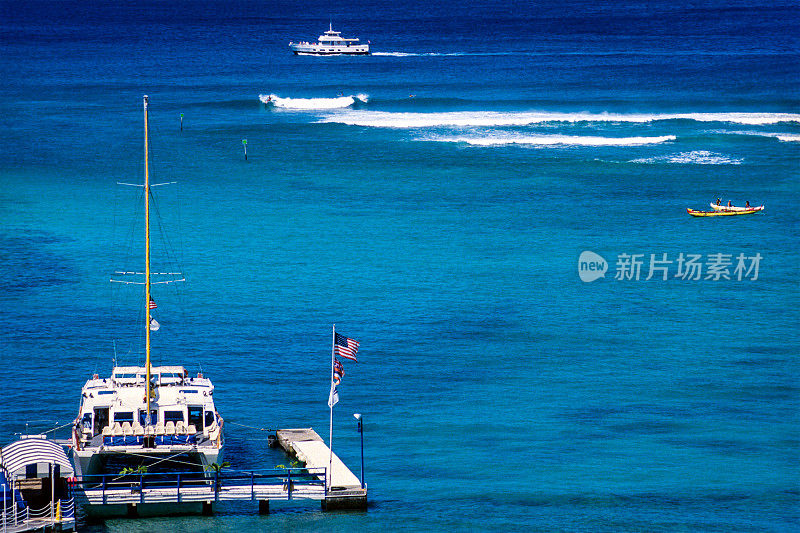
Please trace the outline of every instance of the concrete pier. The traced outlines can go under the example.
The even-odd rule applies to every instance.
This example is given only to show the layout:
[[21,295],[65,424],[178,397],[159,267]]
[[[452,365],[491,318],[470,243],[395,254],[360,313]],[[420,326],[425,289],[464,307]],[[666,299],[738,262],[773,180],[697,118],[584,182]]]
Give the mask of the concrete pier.
[[319,435],[311,428],[300,428],[298,429],[285,429],[277,431],[277,438],[280,445],[285,451],[304,463],[306,468],[313,469],[326,469],[331,468],[328,490],[321,504],[324,510],[348,509],[367,509],[367,488],[361,488],[361,482],[338,457],[335,453],[331,455],[330,450]]

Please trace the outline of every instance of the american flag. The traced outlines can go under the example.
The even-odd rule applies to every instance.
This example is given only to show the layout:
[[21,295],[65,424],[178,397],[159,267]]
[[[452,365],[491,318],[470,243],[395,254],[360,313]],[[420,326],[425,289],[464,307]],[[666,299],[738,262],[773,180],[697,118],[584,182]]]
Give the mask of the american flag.
[[358,362],[356,355],[358,351],[360,343],[336,332],[335,336],[334,349],[334,353],[339,356]]
[[156,309],[157,307],[157,305],[155,301],[151,297],[149,301],[149,309]]

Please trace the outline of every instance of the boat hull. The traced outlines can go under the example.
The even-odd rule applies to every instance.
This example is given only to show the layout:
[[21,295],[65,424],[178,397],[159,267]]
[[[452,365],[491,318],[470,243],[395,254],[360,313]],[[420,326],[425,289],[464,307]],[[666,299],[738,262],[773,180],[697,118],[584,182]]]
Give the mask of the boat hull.
[[299,51],[293,51],[294,55],[320,56],[326,56],[349,55],[359,56],[366,55],[370,55],[370,51],[360,52],[321,52]]
[[122,459],[130,456],[133,462],[130,466],[139,466],[145,460],[151,462],[162,462],[165,458],[179,454],[185,454],[199,471],[209,471],[209,465],[214,463],[221,464],[223,456],[224,447],[216,448],[164,448],[158,453],[153,453],[138,447],[99,450],[91,449],[77,450],[73,447],[70,454],[70,458],[74,468],[76,476],[90,476],[108,474],[116,474],[120,469],[121,464],[109,470],[106,462],[110,459]]
[[687,213],[694,217],[706,217],[729,216],[733,216],[753,214],[761,210],[762,209],[754,209],[743,211],[704,211],[694,210],[687,208]]

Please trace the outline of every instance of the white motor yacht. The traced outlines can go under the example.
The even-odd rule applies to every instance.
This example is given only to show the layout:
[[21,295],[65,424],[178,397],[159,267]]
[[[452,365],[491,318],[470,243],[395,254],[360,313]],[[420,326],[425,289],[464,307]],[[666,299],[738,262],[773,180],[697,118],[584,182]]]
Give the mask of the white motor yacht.
[[307,42],[289,43],[290,50],[296,55],[369,55],[370,43],[360,43],[358,38],[341,38],[341,32],[332,30],[332,22],[328,31],[318,37],[318,42],[314,43]]

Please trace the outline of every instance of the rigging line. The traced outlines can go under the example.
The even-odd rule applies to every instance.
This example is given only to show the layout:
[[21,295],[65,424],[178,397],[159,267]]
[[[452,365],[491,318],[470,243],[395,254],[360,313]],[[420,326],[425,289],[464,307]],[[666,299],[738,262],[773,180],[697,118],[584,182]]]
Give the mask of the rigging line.
[[[167,270],[171,270],[172,280],[150,283],[157,284],[164,284],[168,285],[186,281],[186,277],[179,257],[180,250],[176,250],[171,234],[166,229],[165,222],[160,205],[161,198],[157,198],[151,193],[151,207],[153,211],[158,234],[160,238],[159,244],[161,245],[159,249],[164,255],[164,262]],[[186,324],[186,305],[183,291],[179,290],[178,286],[164,288],[175,296],[175,306],[170,312],[170,316],[174,323]],[[180,204],[175,198],[176,205],[174,210],[180,213]]]
[[[171,256],[172,247],[172,244],[169,240],[163,228],[161,213],[156,199],[151,190],[148,193],[151,201],[151,207],[155,210],[156,219],[161,237],[167,249],[167,261],[172,260],[176,266],[178,265],[177,260]],[[156,151],[154,150],[153,143],[155,135],[150,135],[148,138],[148,145],[150,156],[150,161],[153,162],[157,161]],[[151,165],[150,175],[153,181],[155,181],[156,169],[154,165]],[[151,130],[155,132],[155,128],[154,130],[151,123]],[[176,182],[168,182],[172,184]]]
[[41,432],[45,434],[49,433],[54,432],[60,429],[70,426],[75,422],[73,421],[70,422],[61,426],[55,427],[47,431],[46,431]]
[[254,429],[261,431],[265,431],[269,432],[274,431],[278,431],[277,429],[267,428],[261,428],[247,425],[230,421],[226,419],[225,422],[227,424],[231,424],[247,428]]
[[159,204],[153,194],[150,194],[151,204],[155,213],[156,222],[158,226],[158,231],[164,245],[164,249],[166,257],[166,263],[174,265],[175,268],[171,268],[171,270],[181,270],[174,248],[169,236],[165,230]]
[[[111,244],[116,248],[117,239],[118,237],[117,218],[120,200],[119,191],[117,187],[114,187],[114,200],[112,214],[112,237]],[[110,305],[112,318],[118,315],[115,303],[115,293],[116,289],[114,285],[110,283],[108,287],[107,297],[108,299],[106,303]],[[98,359],[102,357],[102,352],[98,352],[95,358],[95,366],[92,374],[97,373],[97,369]],[[111,329],[112,342],[115,336],[113,326]]]
[[[143,202],[144,196],[144,189],[142,188],[135,196],[132,211],[133,215],[130,219],[126,233],[124,232],[123,239],[120,243],[121,255],[118,254],[118,260],[122,263],[116,268],[124,267],[129,263],[133,262],[132,266],[136,264],[133,251],[135,238],[137,231],[143,225],[142,216],[139,207]],[[114,317],[123,317],[122,309],[123,295],[129,294],[126,290],[124,293],[122,288],[114,289],[112,283],[112,305]],[[130,330],[125,327],[126,322],[121,320],[117,320],[116,324],[119,337],[128,336],[122,332]],[[141,320],[140,318],[135,321],[135,324],[139,324]],[[135,309],[139,309],[138,305]]]
[[[66,424],[59,426],[53,428],[45,431],[40,431],[37,433],[45,434],[53,432],[57,430],[62,429],[73,424],[74,422],[75,421],[71,421]],[[45,420],[38,420],[40,421],[35,420],[31,421],[30,420],[26,421],[26,425],[28,425],[32,423],[41,422],[48,422]],[[56,420],[56,424],[58,423]],[[19,433],[20,435],[23,433]],[[32,429],[35,429],[35,425],[34,428]]]
[[[149,467],[148,468],[156,465],[162,462],[167,461],[178,464],[183,464],[193,466],[203,466],[196,463],[185,461],[175,460],[174,458],[188,452],[180,452],[176,454],[165,458],[150,464],[151,465],[145,465]],[[123,455],[128,456],[138,457],[147,459],[154,457],[151,455],[140,454],[134,453],[127,453],[127,452]]]
[[183,238],[182,215],[181,216],[182,211],[181,207],[183,204],[181,201],[181,194],[180,183],[176,181],[175,190],[177,223],[178,239],[179,241],[178,246],[179,246],[178,250],[179,258],[178,256],[179,265],[184,265],[184,245]]

